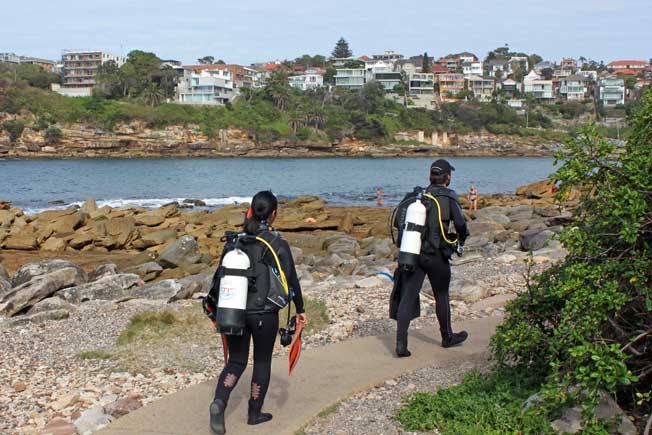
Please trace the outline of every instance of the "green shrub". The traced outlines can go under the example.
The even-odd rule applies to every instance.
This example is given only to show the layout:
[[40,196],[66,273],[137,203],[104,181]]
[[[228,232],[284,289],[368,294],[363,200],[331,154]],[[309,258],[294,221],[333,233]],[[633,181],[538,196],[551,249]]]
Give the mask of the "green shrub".
[[542,391],[544,400],[543,413],[569,403],[581,402],[589,412],[595,405],[601,392],[617,393],[621,403],[634,410],[636,394],[648,391],[652,378],[652,276],[652,147],[652,94],[648,93],[643,106],[632,118],[632,128],[627,145],[620,153],[612,143],[601,138],[593,124],[583,128],[578,137],[569,140],[565,149],[556,156],[563,164],[552,178],[560,182],[559,199],[563,199],[572,188],[581,188],[583,193],[574,224],[562,232],[561,238],[570,253],[561,266],[550,269],[535,278],[526,291],[508,306],[507,317],[492,340],[493,354],[500,367],[514,367],[539,374],[543,382]]
[[24,122],[20,120],[8,120],[3,122],[2,129],[6,131],[9,135],[10,141],[11,143],[15,143],[21,136],[24,130],[25,126]]
[[53,127],[49,127],[46,131],[45,136],[45,140],[47,144],[53,144],[57,143],[61,140],[62,136],[62,132],[59,128]]
[[312,131],[310,128],[302,127],[297,130],[297,131],[296,135],[298,139],[304,141],[310,139],[312,136]]
[[33,123],[32,129],[36,131],[39,131],[47,129],[49,127],[49,123],[45,118],[41,117],[40,116],[34,124]]
[[407,431],[416,432],[437,430],[441,435],[473,435],[536,434],[549,432],[549,424],[544,418],[532,412],[523,412],[523,406],[526,400],[538,390],[540,380],[525,371],[496,371],[486,376],[477,371],[471,371],[460,385],[440,390],[434,394],[426,393],[417,393],[406,402],[397,415],[397,419]]

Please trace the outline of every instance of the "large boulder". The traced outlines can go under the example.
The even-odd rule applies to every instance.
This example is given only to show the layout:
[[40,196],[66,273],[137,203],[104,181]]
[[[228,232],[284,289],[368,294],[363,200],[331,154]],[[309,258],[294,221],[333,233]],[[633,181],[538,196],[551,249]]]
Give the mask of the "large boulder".
[[353,215],[351,212],[347,212],[343,217],[338,227],[338,231],[344,232],[345,233],[350,234],[353,232],[354,226],[354,222]]
[[117,275],[119,273],[118,269],[116,265],[112,263],[107,263],[96,267],[93,271],[88,274],[88,281],[91,282],[96,281],[102,278],[109,276]]
[[335,235],[327,238],[324,242],[323,248],[330,254],[336,254],[340,255],[345,254],[353,256],[359,255],[360,251],[360,246],[357,240],[351,236],[343,235]]
[[502,224],[492,221],[472,221],[467,223],[467,227],[471,235],[475,235],[474,236],[487,233],[494,233],[503,231],[505,228]]
[[66,240],[54,237],[50,237],[41,245],[40,250],[48,252],[65,252],[67,245]]
[[81,212],[85,214],[90,215],[99,209],[98,208],[96,201],[93,199],[87,199],[83,204],[80,209]]
[[48,230],[53,234],[60,237],[70,235],[78,228],[83,224],[84,218],[81,212],[76,212],[71,214],[59,217],[51,221],[49,225],[47,225]]
[[78,279],[82,284],[87,282],[87,274],[83,269],[73,263],[65,260],[55,259],[51,259],[47,260],[44,260],[37,263],[30,263],[23,266],[16,271],[12,277],[11,283],[14,288],[29,281],[38,276],[44,275],[63,268],[74,268],[79,276]]
[[125,273],[132,273],[137,275],[141,277],[145,282],[150,281],[154,279],[160,275],[163,269],[157,262],[152,261],[135,266],[125,269]]
[[0,299],[0,314],[11,316],[21,313],[43,299],[49,297],[58,291],[66,288],[80,285],[86,282],[86,274],[80,274],[77,267],[65,267],[53,271],[49,273],[37,276],[25,283],[14,288]]
[[145,234],[141,236],[144,246],[148,247],[161,245],[167,242],[176,238],[177,234],[176,230],[170,229],[165,230],[157,231],[151,233]]
[[186,264],[194,264],[199,262],[201,258],[201,254],[196,239],[188,235],[182,237],[162,252],[157,261],[162,266],[168,268],[174,268]]
[[5,294],[10,291],[12,287],[10,282],[6,279],[0,276],[0,298],[2,298],[4,294]]
[[135,216],[135,220],[138,225],[142,225],[152,227],[162,224],[165,220],[165,216],[157,213],[146,213],[140,214]]
[[44,299],[34,305],[28,312],[30,315],[49,311],[58,310],[65,310],[69,312],[76,311],[78,308],[74,305],[63,299],[55,295],[55,296]]
[[7,322],[7,325],[11,327],[16,326],[24,325],[29,323],[38,324],[54,321],[66,319],[70,317],[70,311],[63,309],[55,309],[34,313],[29,313],[23,316],[14,317]]
[[183,281],[172,279],[166,279],[150,285],[139,288],[133,293],[133,297],[136,298],[160,300],[164,300],[167,302],[172,302],[177,300],[190,298],[195,291],[199,291],[200,287],[190,281]]
[[107,233],[115,242],[117,247],[123,247],[131,241],[134,236],[136,227],[134,218],[130,216],[109,219],[106,223],[106,229]]
[[120,274],[106,276],[97,280],[97,281],[59,291],[56,295],[67,301],[76,304],[88,301],[97,300],[122,301],[134,298],[134,288],[141,286],[144,284],[140,277],[134,274]]
[[533,199],[552,198],[553,192],[552,192],[554,185],[548,180],[544,180],[536,182],[523,186],[519,187],[516,191],[516,195],[521,196],[525,196],[526,198]]
[[522,250],[527,251],[533,251],[541,249],[546,246],[546,242],[554,236],[555,232],[545,229],[532,229],[526,231],[521,234],[520,239],[520,245]]
[[36,234],[30,233],[22,234],[16,234],[10,235],[2,241],[1,247],[5,249],[22,250],[34,250],[38,248],[38,240]]
[[458,285],[452,285],[450,289],[450,296],[452,300],[460,300],[469,303],[477,302],[485,298],[488,293],[488,289],[485,287],[477,284],[465,283],[461,283]]
[[0,265],[0,278],[4,278],[5,280],[9,280],[10,278],[10,277],[7,271],[3,265],[1,263]]

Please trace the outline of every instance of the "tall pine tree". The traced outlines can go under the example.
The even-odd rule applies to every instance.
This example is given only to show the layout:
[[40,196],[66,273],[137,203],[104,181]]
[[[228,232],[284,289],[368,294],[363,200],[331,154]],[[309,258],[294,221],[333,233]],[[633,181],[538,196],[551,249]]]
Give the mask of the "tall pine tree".
[[422,72],[425,73],[429,73],[432,71],[430,58],[428,57],[428,53],[426,52],[425,51],[423,55]]
[[347,58],[352,57],[353,54],[349,47],[348,43],[342,36],[336,44],[334,49],[332,53],[332,58]]

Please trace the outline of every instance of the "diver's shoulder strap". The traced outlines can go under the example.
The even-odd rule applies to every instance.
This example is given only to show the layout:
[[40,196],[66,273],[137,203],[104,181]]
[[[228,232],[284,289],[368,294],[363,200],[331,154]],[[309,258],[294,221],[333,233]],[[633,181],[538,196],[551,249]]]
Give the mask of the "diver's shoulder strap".
[[272,246],[272,244],[260,235],[256,236],[256,240],[263,244],[269,251],[271,253],[278,270],[281,282],[286,296],[289,296],[289,286],[279,258],[277,252]]
[[[442,219],[441,206],[438,199],[430,193],[426,193],[422,196],[431,200],[436,204],[438,212],[438,219],[440,226],[441,234],[444,241],[452,245],[458,243],[459,238],[455,238],[455,240],[449,240],[445,231]],[[448,196],[447,194],[442,196]]]

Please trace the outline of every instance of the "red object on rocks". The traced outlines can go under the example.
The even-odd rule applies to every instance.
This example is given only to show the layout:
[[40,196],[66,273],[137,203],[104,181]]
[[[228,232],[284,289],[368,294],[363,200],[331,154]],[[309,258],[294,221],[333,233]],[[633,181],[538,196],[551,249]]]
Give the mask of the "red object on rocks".
[[40,433],[40,435],[77,435],[78,433],[75,426],[63,418],[57,417],[52,420],[44,427]]

